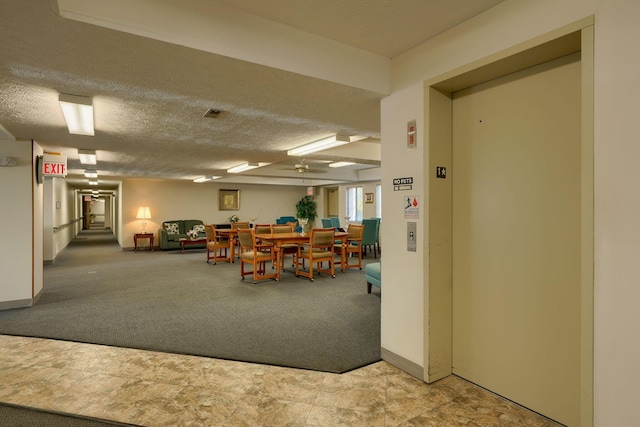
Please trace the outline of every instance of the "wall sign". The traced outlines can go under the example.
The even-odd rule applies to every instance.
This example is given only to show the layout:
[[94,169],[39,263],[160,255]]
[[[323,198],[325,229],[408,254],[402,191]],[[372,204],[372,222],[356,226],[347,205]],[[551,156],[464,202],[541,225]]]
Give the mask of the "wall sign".
[[416,124],[416,120],[412,120],[407,123],[407,149],[410,150],[415,150],[417,147],[417,137]]
[[67,160],[66,156],[58,155],[53,155],[45,153],[43,157],[43,177],[65,177],[67,174]]
[[446,179],[446,167],[445,167],[440,166],[436,167],[436,178],[445,179]]
[[420,209],[419,196],[414,195],[412,196],[407,196],[403,198],[404,216],[405,219],[419,219],[419,213]]
[[413,177],[406,177],[404,178],[394,178],[393,181],[394,191],[398,191],[411,190],[412,188],[413,181]]

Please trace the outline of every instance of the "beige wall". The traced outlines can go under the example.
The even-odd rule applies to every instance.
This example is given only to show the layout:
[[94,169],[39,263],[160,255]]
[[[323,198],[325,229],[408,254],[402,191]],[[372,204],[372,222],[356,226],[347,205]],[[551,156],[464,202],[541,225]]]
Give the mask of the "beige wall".
[[[637,142],[637,106],[640,101],[640,94],[637,90],[640,61],[636,46],[640,36],[637,20],[640,15],[640,2],[633,0],[507,0],[496,7],[440,35],[431,41],[392,61],[393,94],[382,102],[383,191],[385,199],[383,214],[386,224],[403,224],[402,214],[394,208],[394,195],[387,180],[394,176],[416,175],[416,169],[394,159],[395,153],[403,153],[404,141],[401,135],[407,120],[422,116],[423,81],[433,78],[592,15],[595,15],[595,34],[594,187],[595,240],[594,307],[594,425],[601,426],[640,424],[636,390],[640,377],[640,341],[628,338],[637,336],[637,326],[640,322],[637,305],[640,300],[640,265],[637,261],[640,245],[640,194],[636,191],[640,178],[637,160],[640,156],[640,146]],[[421,347],[414,344],[424,336],[423,323],[415,320],[425,316],[424,306],[411,303],[420,299],[428,284],[425,280],[428,264],[420,262],[406,268],[407,258],[403,248],[405,235],[399,231],[385,236],[385,261],[382,272],[385,288],[382,315],[383,346],[405,358],[422,363]],[[418,225],[419,231],[428,218],[421,218]],[[418,125],[418,131],[424,136],[424,130]],[[386,285],[390,277],[394,277],[391,285]]]
[[[252,218],[257,218],[256,222],[273,223],[277,217],[288,215],[295,215],[295,205],[306,193],[306,187],[286,186],[269,186],[240,184],[198,183],[178,181],[168,181],[137,179],[123,180],[121,193],[122,211],[122,226],[117,238],[123,248],[133,248],[133,234],[142,231],[141,221],[135,218],[139,206],[150,206],[152,219],[147,222],[146,231],[155,233],[164,221],[182,219],[199,219],[207,223],[228,223],[227,217],[237,213],[241,221],[248,221]],[[236,211],[218,210],[218,189],[240,189],[240,210]]]
[[42,287],[42,249],[41,240],[36,240],[41,234],[42,223],[41,194],[40,188],[34,183],[33,164],[35,154],[41,152],[38,146],[28,141],[0,141],[0,154],[18,159],[15,167],[0,167],[0,204],[0,221],[3,225],[3,240],[11,244],[0,245],[0,270],[2,274],[0,289],[0,307],[30,305],[31,299]]
[[[428,265],[423,263],[425,251],[424,246],[428,241],[428,233],[424,226],[427,220],[428,212],[424,204],[420,209],[420,218],[411,222],[417,222],[417,252],[407,252],[406,230],[408,221],[404,217],[404,197],[417,195],[424,202],[429,195],[423,185],[425,167],[424,126],[423,85],[421,83],[399,91],[382,102],[382,190],[384,202],[382,208],[384,243],[384,260],[382,270],[382,279],[385,285],[381,316],[382,321],[381,344],[383,348],[417,365],[422,366],[424,341],[423,316],[424,278],[428,271]],[[416,120],[418,140],[417,148],[414,152],[407,150],[407,121]],[[412,189],[405,191],[393,191],[393,179],[412,177],[414,182]]]
[[[44,226],[43,232],[44,244],[44,261],[49,262],[54,261],[60,253],[73,239],[79,231],[78,226],[80,222],[76,223],[72,221],[77,218],[75,211],[76,204],[75,193],[67,183],[64,178],[53,178],[49,177],[44,179],[43,190],[44,195],[43,204]],[[53,228],[57,228],[56,232]]]

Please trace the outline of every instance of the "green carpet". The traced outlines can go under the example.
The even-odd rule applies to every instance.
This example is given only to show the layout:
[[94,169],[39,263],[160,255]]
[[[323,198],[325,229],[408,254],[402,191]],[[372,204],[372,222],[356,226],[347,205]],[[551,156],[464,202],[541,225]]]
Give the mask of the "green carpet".
[[[253,284],[250,279],[240,280],[239,263],[206,264],[204,249],[187,249],[183,255],[178,251],[122,251],[110,231],[91,230],[83,232],[59,255],[54,264],[45,267],[45,288],[37,304],[29,308],[0,311],[0,334],[30,336],[211,357],[339,373],[345,372],[380,360],[380,295],[377,289],[371,294],[367,293],[363,270],[353,269],[336,273],[336,279],[323,275],[310,282],[289,272],[283,273],[281,283],[270,280]],[[365,262],[376,262],[372,257]]]

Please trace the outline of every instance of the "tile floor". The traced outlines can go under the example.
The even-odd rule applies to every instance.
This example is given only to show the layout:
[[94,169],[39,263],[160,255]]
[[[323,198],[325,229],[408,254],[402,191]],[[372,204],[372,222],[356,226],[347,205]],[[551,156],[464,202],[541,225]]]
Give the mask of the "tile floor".
[[0,401],[43,409],[147,426],[419,426],[557,426],[554,423],[454,376],[449,377],[430,385],[416,379],[383,361],[342,375],[206,358],[52,340],[0,335]]

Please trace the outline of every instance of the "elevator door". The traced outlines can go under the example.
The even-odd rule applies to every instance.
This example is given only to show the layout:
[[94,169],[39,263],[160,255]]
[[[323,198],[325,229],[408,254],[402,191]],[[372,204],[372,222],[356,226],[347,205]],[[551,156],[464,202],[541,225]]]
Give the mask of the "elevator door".
[[577,425],[579,421],[580,313],[580,57],[576,54],[458,92],[453,102],[453,373],[564,424]]

